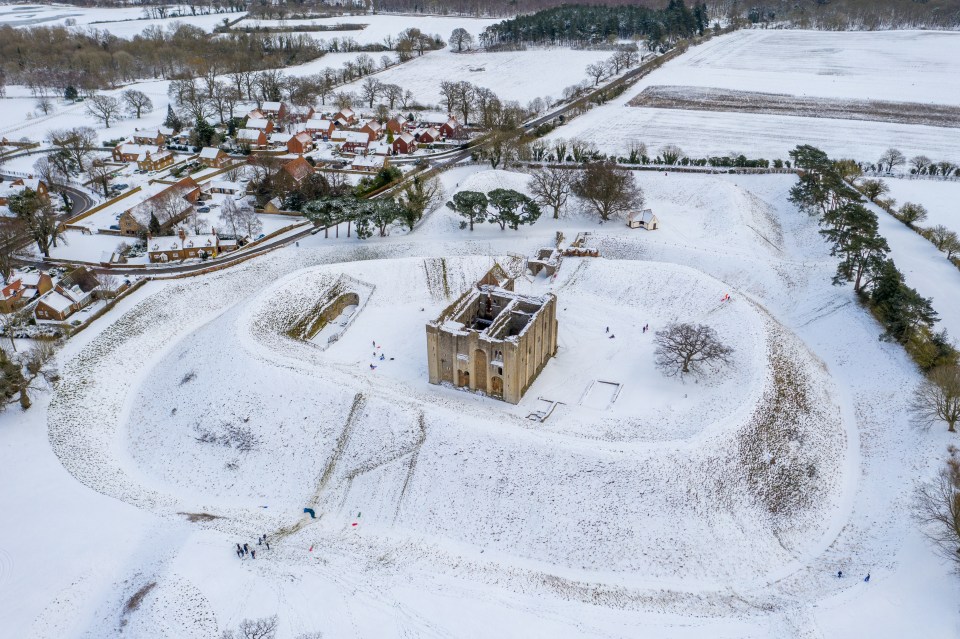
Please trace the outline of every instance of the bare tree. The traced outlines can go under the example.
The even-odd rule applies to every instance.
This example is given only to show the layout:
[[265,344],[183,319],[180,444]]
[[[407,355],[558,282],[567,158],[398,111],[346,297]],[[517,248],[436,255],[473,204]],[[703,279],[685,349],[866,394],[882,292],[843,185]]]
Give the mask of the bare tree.
[[936,225],[923,230],[923,235],[941,251],[956,237],[956,233],[952,231],[944,225]]
[[55,109],[54,105],[50,98],[45,96],[41,96],[37,101],[35,106],[38,111],[44,115],[48,115],[54,111]]
[[956,432],[956,424],[960,418],[960,368],[953,365],[935,367],[918,386],[915,390],[910,409],[914,422],[921,426],[928,427],[941,422],[946,423],[950,432]]
[[15,260],[15,255],[24,236],[24,228],[21,221],[16,218],[4,216],[0,218],[0,276],[4,285],[9,283],[9,278],[13,271]]
[[689,374],[699,375],[707,369],[714,369],[729,362],[733,349],[723,344],[711,327],[701,324],[676,323],[668,325],[664,330],[655,333],[655,364],[667,376],[682,376]]
[[273,639],[275,638],[278,621],[277,615],[273,616],[254,620],[246,619],[240,622],[238,634],[231,631],[224,631],[221,639]]
[[579,171],[571,186],[572,192],[586,203],[589,208],[599,215],[602,221],[608,221],[614,216],[628,212],[643,205],[644,199],[642,191],[636,184],[631,172],[611,162],[598,162],[588,164],[585,169]]
[[593,78],[593,86],[597,86],[602,78],[606,76],[609,70],[607,65],[603,62],[599,62],[588,65],[585,70],[588,77]]
[[569,195],[576,175],[576,171],[553,167],[545,167],[531,172],[530,190],[541,204],[552,209],[554,219],[558,219],[560,212],[565,205]]
[[143,113],[150,113],[153,109],[153,103],[149,96],[138,90],[131,89],[123,92],[121,97],[127,108],[128,113],[140,119]]
[[914,169],[918,174],[923,172],[924,170],[932,164],[932,162],[929,157],[922,155],[918,155],[911,158],[910,162]]
[[104,124],[105,128],[110,128],[111,122],[119,118],[121,113],[121,104],[117,99],[110,96],[102,95],[94,95],[87,100],[87,113]]
[[113,169],[101,160],[95,160],[88,165],[86,173],[90,183],[98,185],[101,189],[105,198],[110,198],[109,188],[111,176]]
[[942,554],[956,564],[960,569],[960,461],[957,456],[957,449],[951,445],[949,459],[933,481],[920,486],[917,492],[917,502],[915,508],[915,517],[924,527],[924,532]]
[[450,37],[449,42],[450,48],[456,50],[457,52],[461,52],[465,49],[469,50],[473,46],[474,40],[472,35],[462,27],[459,27],[454,29]]
[[880,156],[879,163],[882,168],[885,164],[887,173],[891,171],[896,167],[903,166],[906,162],[906,158],[902,152],[894,148],[889,148]]
[[363,100],[368,103],[368,108],[372,108],[374,103],[383,90],[383,86],[381,82],[375,78],[369,77],[362,82],[360,89],[360,93]]
[[48,135],[52,145],[57,148],[58,152],[51,155],[51,161],[55,162],[64,174],[68,174],[73,171],[79,172],[84,170],[88,159],[97,147],[98,136],[97,131],[90,127],[77,127],[70,129],[62,129],[50,131]]

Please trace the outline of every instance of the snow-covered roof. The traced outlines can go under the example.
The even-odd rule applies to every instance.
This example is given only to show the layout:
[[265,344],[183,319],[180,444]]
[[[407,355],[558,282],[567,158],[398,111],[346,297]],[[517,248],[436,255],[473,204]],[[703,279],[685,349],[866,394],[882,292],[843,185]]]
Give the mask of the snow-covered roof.
[[209,189],[218,189],[224,191],[242,191],[243,187],[236,182],[221,180],[214,180],[209,183]]
[[346,131],[339,131],[334,133],[331,139],[335,141],[350,143],[360,143],[364,144],[369,142],[369,136],[367,133],[356,131],[344,130]]
[[306,129],[317,130],[329,130],[333,125],[333,121],[326,119],[314,119],[312,118],[307,121],[305,125]]
[[253,129],[265,129],[269,127],[270,121],[264,118],[249,118],[246,124],[246,128]]
[[75,302],[64,295],[56,291],[50,291],[40,300],[56,312],[61,314],[70,309]]
[[220,148],[210,147],[204,147],[201,151],[199,155],[200,159],[217,159],[217,158],[221,152]]
[[384,155],[367,155],[365,156],[358,156],[353,159],[352,166],[361,168],[374,167],[383,167],[386,159]]
[[170,251],[193,248],[212,248],[218,246],[218,237],[214,234],[203,234],[201,235],[185,235],[183,239],[178,236],[167,236],[151,238],[148,242],[148,253],[152,253]]
[[131,155],[142,156],[144,153],[149,152],[153,153],[158,151],[158,147],[155,145],[142,145],[129,142],[125,142],[118,145],[120,153],[124,155]]
[[269,141],[274,144],[285,144],[294,136],[288,133],[272,133],[269,137]]
[[266,102],[262,105],[261,111],[279,111],[282,105],[282,102],[272,101],[270,102]]
[[41,273],[37,272],[32,272],[30,273],[24,273],[17,278],[22,282],[23,286],[28,287],[38,287],[41,277]]
[[406,143],[406,144],[410,144],[416,142],[416,141],[413,135],[409,133],[402,133],[397,139],[398,141],[402,141]]
[[260,137],[263,132],[257,129],[240,129],[237,133],[237,140],[259,141]]
[[651,209],[644,209],[641,211],[635,211],[631,212],[628,216],[628,221],[641,221],[645,223],[652,221],[655,217]]

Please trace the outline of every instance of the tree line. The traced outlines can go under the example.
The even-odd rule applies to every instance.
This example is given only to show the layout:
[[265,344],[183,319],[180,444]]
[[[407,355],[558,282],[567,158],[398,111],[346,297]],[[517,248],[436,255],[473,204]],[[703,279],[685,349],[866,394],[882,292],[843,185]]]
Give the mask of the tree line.
[[643,38],[656,43],[673,43],[680,39],[702,34],[709,22],[706,6],[698,3],[691,11],[682,0],[670,0],[665,8],[655,9],[634,5],[609,6],[565,5],[519,16],[487,27],[481,35],[481,42],[488,47],[500,45],[567,45],[578,46],[595,45],[618,40]]
[[0,83],[20,84],[33,88],[36,93],[51,93],[63,95],[70,86],[86,94],[145,78],[202,77],[215,67],[222,73],[243,70],[248,71],[283,67],[307,62],[321,56],[324,50],[313,38],[303,34],[230,33],[214,38],[197,26],[175,22],[165,29],[154,25],[130,39],[120,38],[103,30],[89,29],[82,31],[59,26],[51,27],[41,26],[22,29],[0,25]]
[[848,183],[844,175],[850,163],[832,161],[823,151],[808,145],[800,145],[790,152],[796,166],[802,170],[797,184],[791,189],[789,199],[801,210],[817,217],[822,228],[821,233],[830,246],[831,255],[839,258],[834,285],[852,284],[857,297],[867,306],[885,328],[882,338],[900,343],[923,370],[930,370],[939,366],[956,363],[958,354],[951,344],[945,331],[935,332],[934,326],[938,319],[931,302],[905,283],[903,276],[889,256],[890,249],[886,241],[879,233],[877,215],[864,206],[861,194]]

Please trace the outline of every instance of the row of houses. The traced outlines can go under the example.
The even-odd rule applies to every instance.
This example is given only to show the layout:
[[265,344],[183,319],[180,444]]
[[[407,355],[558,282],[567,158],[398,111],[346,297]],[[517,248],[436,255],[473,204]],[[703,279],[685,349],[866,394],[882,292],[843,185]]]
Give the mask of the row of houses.
[[52,278],[47,274],[40,272],[18,274],[11,278],[8,284],[0,290],[0,313],[9,313],[22,308],[53,288]]

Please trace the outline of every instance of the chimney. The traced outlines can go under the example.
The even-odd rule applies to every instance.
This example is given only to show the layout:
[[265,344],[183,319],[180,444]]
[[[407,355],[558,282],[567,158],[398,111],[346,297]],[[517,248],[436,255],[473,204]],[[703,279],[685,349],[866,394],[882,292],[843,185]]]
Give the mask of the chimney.
[[178,236],[180,239],[182,244],[184,242],[186,238],[186,234],[182,226],[178,230]]

